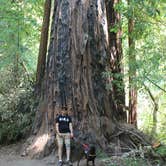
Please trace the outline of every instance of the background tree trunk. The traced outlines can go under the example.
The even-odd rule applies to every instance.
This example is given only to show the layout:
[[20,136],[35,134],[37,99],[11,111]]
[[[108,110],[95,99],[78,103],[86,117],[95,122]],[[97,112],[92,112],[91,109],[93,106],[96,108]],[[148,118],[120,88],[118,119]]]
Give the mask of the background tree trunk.
[[[129,110],[128,119],[128,123],[132,124],[137,127],[137,91],[136,82],[135,84],[134,80],[136,77],[136,63],[135,46],[135,42],[133,34],[134,32],[134,18],[133,20],[134,14],[134,9],[132,9],[132,13],[128,20],[128,32],[129,38],[128,36],[129,50]],[[128,0],[128,4],[131,9],[132,7],[131,5],[130,7],[130,0]]]
[[41,89],[41,85],[44,75],[46,59],[47,49],[48,38],[49,26],[50,21],[51,5],[51,0],[45,0],[44,9],[44,14],[42,27],[41,34],[39,50],[38,60],[36,76],[36,90],[39,96],[39,94]]
[[121,24],[121,20],[120,13],[119,13],[113,8],[121,1],[117,0],[114,0],[110,1],[106,1],[107,18],[108,26],[109,47],[109,51],[110,59],[109,57],[110,63],[110,70],[112,74],[111,82],[110,84],[112,85],[111,94],[110,92],[112,100],[114,100],[113,111],[114,116],[115,116],[118,121],[126,122],[127,120],[126,112],[124,111],[125,101],[125,95],[123,77],[122,57],[122,40],[121,36],[122,36]]
[[148,87],[144,84],[145,89],[148,93],[150,97],[150,98],[152,101],[154,107],[153,110],[153,116],[152,114],[153,120],[153,124],[152,128],[151,133],[152,138],[154,138],[156,134],[157,130],[157,113],[159,108],[158,103],[156,99]]

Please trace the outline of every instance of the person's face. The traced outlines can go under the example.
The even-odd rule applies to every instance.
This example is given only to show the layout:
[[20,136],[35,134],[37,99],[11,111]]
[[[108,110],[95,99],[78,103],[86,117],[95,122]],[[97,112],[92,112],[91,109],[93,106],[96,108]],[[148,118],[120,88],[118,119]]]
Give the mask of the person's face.
[[66,110],[62,110],[62,115],[66,115],[67,113],[67,111]]

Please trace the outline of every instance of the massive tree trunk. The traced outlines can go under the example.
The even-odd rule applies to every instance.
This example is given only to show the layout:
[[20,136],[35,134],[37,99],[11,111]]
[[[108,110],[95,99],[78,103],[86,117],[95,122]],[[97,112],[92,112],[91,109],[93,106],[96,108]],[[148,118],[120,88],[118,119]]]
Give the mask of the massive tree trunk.
[[128,123],[133,124],[136,128],[137,126],[137,89],[136,84],[134,80],[136,77],[136,63],[135,46],[135,42],[133,33],[134,33],[134,10],[130,5],[130,0],[128,0],[128,4],[131,10],[131,15],[128,20],[128,32],[129,38],[128,36],[129,52],[129,108]]
[[[114,104],[113,98],[110,98],[110,93],[105,87],[107,80],[103,78],[103,74],[110,66],[110,55],[108,52],[108,27],[107,23],[105,2],[102,0],[56,0],[52,22],[51,32],[45,73],[44,78],[42,81],[41,96],[40,104],[36,113],[36,117],[33,130],[36,138],[29,149],[31,155],[40,154],[40,156],[46,155],[50,152],[51,142],[50,131],[52,130],[54,122],[56,116],[63,107],[66,106],[71,109],[73,120],[75,136],[88,142],[94,142],[104,148],[106,148],[109,141],[110,141],[112,133],[116,133],[115,129],[119,128],[117,124],[119,119],[125,119],[125,114],[118,115],[118,113],[114,114],[113,110],[115,105],[121,103],[121,102]],[[118,136],[124,133],[120,131],[114,137],[122,138],[124,137]],[[117,43],[119,39],[115,40],[115,49],[119,49]],[[116,67],[116,72],[121,72],[120,67]],[[115,56],[116,60],[119,60],[118,51]],[[124,104],[123,94],[120,98]],[[117,92],[114,87],[113,93]],[[117,97],[119,97],[119,92],[118,95],[112,95]]]
[[[108,46],[107,39],[107,32],[108,34],[107,24],[105,4],[103,0],[89,0],[85,1],[77,0],[56,0],[51,30],[50,42],[44,79],[43,79],[41,91],[42,96],[39,108],[37,112],[34,131],[42,140],[49,138],[49,133],[53,126],[55,117],[59,112],[63,106],[71,107],[75,132],[88,141],[98,142],[101,146],[105,146],[107,142],[107,138],[111,135],[115,126],[113,122],[113,117],[110,103],[109,94],[105,88],[106,82],[102,76],[103,72],[108,68],[107,47]],[[44,142],[42,148],[36,142],[35,147],[36,153],[40,152],[43,147],[44,149]]]
[[[106,7],[108,24],[108,28],[109,46],[109,53],[110,59],[109,57],[110,63],[110,72],[112,73],[111,80],[111,98],[114,99],[114,103],[113,107],[114,115],[118,121],[126,122],[127,121],[126,112],[124,111],[125,101],[125,95],[123,79],[123,75],[122,58],[122,42],[121,17],[119,12],[114,9],[115,5],[116,5],[121,1],[117,0],[113,0],[109,1],[107,0],[106,3]],[[114,29],[116,30],[111,30]]]

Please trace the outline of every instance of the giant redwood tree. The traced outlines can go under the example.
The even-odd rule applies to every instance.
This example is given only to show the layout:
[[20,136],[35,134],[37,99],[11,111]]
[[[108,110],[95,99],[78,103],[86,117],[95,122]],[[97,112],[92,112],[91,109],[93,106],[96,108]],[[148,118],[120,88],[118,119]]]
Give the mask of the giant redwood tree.
[[[34,153],[39,153],[44,155],[50,151],[50,132],[52,131],[55,117],[64,106],[68,107],[71,111],[76,137],[79,132],[79,137],[84,139],[86,141],[93,141],[104,148],[111,139],[111,136],[117,128],[118,120],[125,121],[126,117],[122,110],[118,110],[118,106],[116,107],[116,111],[120,111],[121,115],[115,114],[116,97],[123,101],[118,103],[123,104],[124,100],[123,95],[117,94],[119,95],[113,94],[114,98],[110,96],[110,92],[106,90],[105,85],[110,80],[103,78],[103,72],[107,71],[110,67],[110,51],[109,41],[116,39],[108,39],[108,29],[106,9],[106,5],[104,0],[55,0],[52,21],[49,45],[44,76],[41,83],[39,107],[36,113],[36,117],[34,125],[34,134],[36,134],[34,142],[31,147]],[[117,51],[115,56],[114,64],[118,64],[117,60],[121,59],[116,57],[122,51]],[[121,72],[119,67],[115,67],[113,71]],[[115,51],[119,48],[116,41]],[[116,11],[107,9],[111,13]],[[111,93],[118,92],[114,89]]]

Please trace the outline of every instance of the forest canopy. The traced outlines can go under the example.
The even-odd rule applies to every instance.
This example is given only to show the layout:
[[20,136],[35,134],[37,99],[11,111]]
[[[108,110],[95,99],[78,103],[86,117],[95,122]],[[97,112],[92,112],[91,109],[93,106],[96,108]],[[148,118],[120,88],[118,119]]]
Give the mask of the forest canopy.
[[[166,143],[166,82],[166,13],[166,4],[164,0],[123,0],[113,5],[112,11],[121,19],[115,18],[114,22],[110,26],[108,32],[111,37],[120,33],[121,51],[121,58],[117,65],[117,70],[111,69],[102,72],[102,78],[98,83],[107,78],[112,78],[110,82],[105,84],[105,90],[114,90],[118,93],[124,88],[124,94],[125,100],[119,104],[119,101],[115,101],[115,105],[122,106],[128,116],[127,122],[134,125],[139,129],[149,135],[153,139]],[[7,144],[12,143],[28,136],[33,126],[35,111],[41,98],[36,96],[36,78],[40,40],[44,11],[44,0],[0,0],[0,78],[1,76],[0,89],[0,143]],[[131,111],[135,110],[134,119],[129,119]],[[54,8],[52,7],[51,11],[50,28],[53,17]],[[93,29],[89,23],[89,31]],[[106,5],[111,5],[106,0]],[[49,44],[51,40],[51,36],[49,36]],[[51,34],[51,27],[48,32]],[[95,61],[91,63],[95,66]],[[119,66],[123,69],[119,71]],[[130,95],[134,93],[136,97]],[[131,104],[134,100],[135,104]],[[103,41],[105,36],[103,35]],[[112,46],[110,50],[114,47]]]

